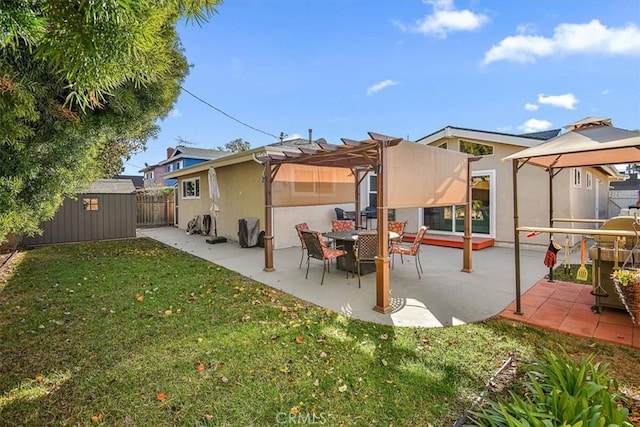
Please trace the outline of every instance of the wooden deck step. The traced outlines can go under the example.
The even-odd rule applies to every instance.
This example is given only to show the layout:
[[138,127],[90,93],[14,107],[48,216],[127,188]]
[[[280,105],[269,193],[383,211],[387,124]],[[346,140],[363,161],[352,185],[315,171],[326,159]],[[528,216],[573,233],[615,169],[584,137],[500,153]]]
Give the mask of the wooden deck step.
[[[431,233],[427,233],[423,239],[422,243],[428,245],[441,246],[463,249],[463,236],[447,235],[440,235]],[[472,237],[472,250],[479,250],[494,246],[495,240],[491,238],[476,237]],[[403,240],[405,241],[412,242],[415,237],[415,233],[405,233]]]

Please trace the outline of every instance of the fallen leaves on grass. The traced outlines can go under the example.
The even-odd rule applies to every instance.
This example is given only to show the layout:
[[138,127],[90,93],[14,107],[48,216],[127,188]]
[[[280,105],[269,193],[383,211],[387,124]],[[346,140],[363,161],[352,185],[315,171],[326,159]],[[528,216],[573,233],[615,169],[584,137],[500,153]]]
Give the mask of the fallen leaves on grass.
[[163,391],[161,391],[156,394],[156,399],[160,401],[160,402],[164,402],[166,399],[166,393]]
[[205,365],[201,362],[197,362],[196,366],[196,370],[200,373],[204,372],[205,368]]
[[136,301],[141,303],[142,302],[144,301],[144,296],[139,294],[140,293],[136,293],[135,296]]
[[91,422],[96,423],[97,423],[101,420],[102,416],[102,414],[101,413],[97,413],[92,416],[91,417]]
[[304,338],[301,336],[296,336],[295,341],[298,344],[302,344],[304,342]]

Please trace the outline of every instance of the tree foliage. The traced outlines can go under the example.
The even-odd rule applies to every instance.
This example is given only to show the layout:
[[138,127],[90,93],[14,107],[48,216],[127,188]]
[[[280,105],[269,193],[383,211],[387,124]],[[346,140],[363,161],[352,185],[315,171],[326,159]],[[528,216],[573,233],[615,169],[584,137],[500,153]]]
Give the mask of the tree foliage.
[[189,70],[175,26],[181,19],[204,22],[222,0],[102,0],[70,1],[48,0],[4,0],[0,9],[0,149],[3,154],[0,158],[0,242],[8,233],[31,234],[38,232],[38,223],[52,217],[65,197],[72,197],[97,178],[111,176],[122,169],[122,160],[143,149],[147,141],[158,134],[157,119],[166,117],[178,96],[181,84]]
[[251,147],[250,142],[245,141],[241,138],[239,138],[226,143],[224,147],[218,147],[218,150],[223,151],[227,151],[235,153],[235,152],[248,151]]

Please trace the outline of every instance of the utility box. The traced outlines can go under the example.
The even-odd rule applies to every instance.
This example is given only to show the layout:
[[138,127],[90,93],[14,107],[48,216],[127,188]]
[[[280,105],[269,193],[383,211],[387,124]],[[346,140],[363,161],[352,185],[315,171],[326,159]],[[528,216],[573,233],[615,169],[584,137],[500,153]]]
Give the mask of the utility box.
[[240,218],[239,221],[239,225],[238,238],[240,247],[245,248],[254,247],[258,245],[259,229],[259,222],[258,218]]

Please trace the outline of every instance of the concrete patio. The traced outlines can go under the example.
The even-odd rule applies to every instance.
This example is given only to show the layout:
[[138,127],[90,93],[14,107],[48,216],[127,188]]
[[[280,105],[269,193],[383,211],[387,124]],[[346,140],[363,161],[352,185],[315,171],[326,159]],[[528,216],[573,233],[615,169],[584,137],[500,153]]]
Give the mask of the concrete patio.
[[[196,234],[190,235],[174,227],[138,229],[138,236],[147,237],[237,272],[259,282],[314,304],[325,307],[350,317],[372,322],[400,326],[440,327],[479,321],[499,314],[515,300],[514,279],[514,250],[509,248],[493,247],[473,252],[473,273],[462,273],[462,249],[422,245],[421,259],[424,272],[422,279],[418,279],[413,257],[405,257],[404,264],[396,257],[395,268],[390,272],[392,313],[382,314],[373,310],[376,301],[375,288],[375,274],[362,275],[362,288],[358,289],[358,280],[332,266],[321,287],[322,262],[312,259],[308,279],[305,281],[306,259],[300,269],[301,247],[293,247],[274,251],[274,272],[264,272],[264,248],[241,248],[237,242],[231,241],[212,245],[205,242],[206,236]],[[543,277],[547,271],[543,264],[544,252],[521,250],[521,273],[523,294]]]

